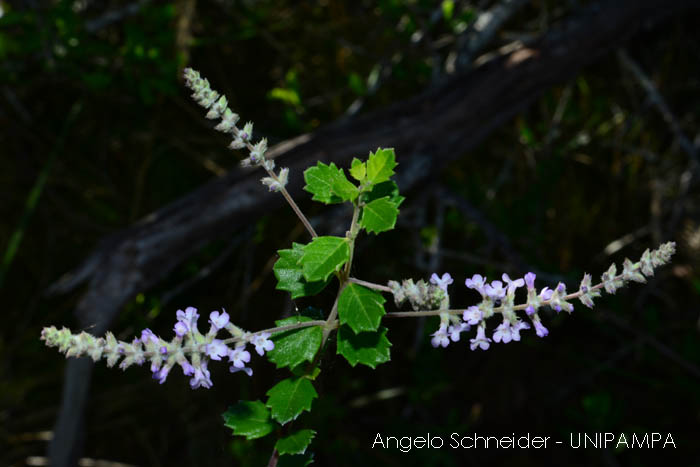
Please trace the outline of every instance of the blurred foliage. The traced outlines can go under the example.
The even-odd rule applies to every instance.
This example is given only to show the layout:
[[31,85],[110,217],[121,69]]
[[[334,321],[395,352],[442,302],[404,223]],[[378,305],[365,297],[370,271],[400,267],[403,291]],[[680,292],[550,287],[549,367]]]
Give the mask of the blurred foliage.
[[[404,0],[308,2],[257,0],[103,2],[99,1],[0,2],[0,167],[3,324],[0,329],[0,464],[21,465],[30,456],[42,456],[59,405],[64,359],[37,340],[42,325],[73,325],[72,309],[81,291],[63,297],[43,297],[43,290],[86,257],[98,241],[224,173],[238,163],[183,90],[179,71],[185,64],[201,70],[244,119],[255,121],[256,131],[275,143],[336,120],[387,106],[444,80],[459,37],[492,2]],[[553,88],[433,181],[466,198],[501,232],[529,266],[575,286],[584,271],[599,275],[611,261],[634,258],[669,235],[679,242],[679,257],[647,287],[633,286],[601,301],[596,312],[578,309],[572,317],[549,316],[551,335],[472,354],[463,343],[434,351],[428,342],[437,322],[417,320],[392,322],[393,361],[376,369],[352,368],[330,354],[324,363],[313,413],[301,417],[299,427],[313,427],[319,433],[312,445],[317,465],[462,465],[462,457],[475,464],[518,465],[646,465],[648,452],[551,449],[543,452],[419,450],[407,454],[370,448],[377,431],[385,435],[528,432],[565,438],[569,432],[672,432],[680,449],[667,454],[666,461],[698,459],[700,408],[698,319],[700,248],[695,180],[684,195],[680,186],[689,160],[635,78],[610,54],[562,86]],[[257,361],[255,379],[228,375],[224,364],[213,368],[214,389],[191,392],[184,377],[174,374],[164,387],[153,383],[144,368],[124,373],[96,366],[88,414],[85,456],[139,465],[261,465],[267,461],[274,440],[252,443],[230,437],[219,416],[234,401],[259,397],[280,378],[273,366]],[[175,309],[190,305],[209,311],[225,306],[235,319],[251,329],[263,328],[298,306],[323,306],[329,295],[293,303],[277,290],[268,264],[274,252],[302,236],[291,212],[276,212],[231,237],[215,239],[156,288],[140,292],[112,325],[116,335],[124,340],[145,327],[170,336]],[[460,283],[474,273],[523,275],[480,224],[435,196],[429,185],[407,193],[397,232],[359,240],[356,275],[379,283],[395,277],[428,277],[430,251],[438,251],[437,269],[455,276],[453,304],[467,304],[475,299]],[[700,101],[698,16],[687,15],[641,33],[628,50],[658,86],[690,140],[698,141]],[[579,3],[539,0],[527,5],[508,23],[491,48],[544,32]],[[181,285],[215,262],[219,267],[189,288]],[[606,244],[632,234],[619,251],[605,253]],[[672,215],[680,204],[684,208],[674,226]],[[82,110],[68,126],[71,108]]]

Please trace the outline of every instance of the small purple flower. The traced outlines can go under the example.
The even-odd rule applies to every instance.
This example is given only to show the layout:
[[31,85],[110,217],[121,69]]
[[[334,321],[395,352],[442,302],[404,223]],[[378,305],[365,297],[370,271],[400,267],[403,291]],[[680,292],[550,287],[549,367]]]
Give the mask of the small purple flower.
[[445,324],[441,324],[439,328],[436,332],[432,334],[433,338],[432,337],[431,342],[432,346],[436,348],[440,346],[445,347],[449,346],[450,340],[447,334],[447,327]]
[[489,348],[491,340],[485,336],[485,326],[480,326],[477,330],[477,334],[476,338],[470,340],[470,347],[472,351],[478,347],[483,350],[487,350]]
[[210,378],[210,373],[207,367],[207,363],[208,362],[204,361],[200,364],[199,368],[195,368],[194,377],[190,381],[190,385],[192,389],[196,389],[200,387],[209,388],[213,386],[213,384]]
[[[176,314],[178,321],[184,325],[185,332],[198,332],[197,327],[197,322],[199,315],[196,308],[192,307],[188,307],[184,310],[186,311],[178,310]],[[182,326],[178,329],[177,323],[175,329],[176,334],[180,337],[185,334],[180,335],[180,333],[183,328]]]
[[449,334],[450,338],[453,342],[458,342],[460,339],[460,335],[461,333],[469,330],[470,328],[469,324],[463,322],[456,325],[452,325],[448,327],[447,332]]
[[228,324],[229,320],[229,316],[224,309],[221,313],[214,311],[210,313],[209,318],[209,322],[213,328],[217,331],[224,328]]
[[527,315],[529,316],[533,315],[536,311],[535,309],[532,305],[528,305],[525,310]]
[[536,278],[535,274],[531,272],[529,272],[524,276],[524,280],[528,290],[530,290],[534,289],[534,282]]
[[265,351],[270,351],[274,348],[274,344],[269,338],[271,334],[266,332],[264,332],[254,336],[251,340],[251,342],[255,347],[257,353],[262,356]]
[[470,279],[466,279],[465,284],[468,288],[477,290],[483,297],[485,294],[484,288],[485,284],[485,278],[478,274],[476,274]]
[[539,320],[540,319],[534,319],[533,322],[536,332],[537,335],[542,338],[548,335],[548,331],[546,327],[545,328]]
[[471,325],[475,325],[479,323],[483,318],[483,312],[476,306],[470,306],[463,314],[463,320]]
[[518,320],[515,325],[514,324],[511,328],[511,332],[512,338],[514,341],[520,341],[520,331],[525,329],[529,329],[530,325],[528,323]]
[[486,294],[490,297],[495,300],[505,297],[506,291],[503,287],[503,282],[496,280],[491,283],[492,284],[487,284],[485,287]]
[[433,273],[430,279],[431,283],[436,285],[440,288],[446,293],[448,286],[454,282],[450,274],[448,273],[444,273],[441,278],[435,273]]
[[507,321],[503,321],[496,329],[493,335],[493,341],[498,342],[508,343],[513,339],[513,335],[510,323]]
[[159,384],[163,384],[165,382],[171,368],[170,366],[166,365],[161,368],[161,369],[154,372],[153,374],[153,378],[157,380],[158,380]]
[[240,346],[230,351],[229,356],[229,361],[233,364],[232,368],[234,367],[239,369],[243,369],[245,367],[245,363],[249,362],[251,358],[250,353],[246,351],[244,346]]
[[549,300],[552,296],[554,292],[547,287],[546,287],[542,289],[540,293],[540,299],[543,300]]
[[507,293],[510,296],[512,296],[517,288],[524,286],[524,281],[521,277],[515,280],[511,280],[507,273],[503,273],[502,277],[503,281],[508,284]]
[[182,337],[183,337],[187,334],[188,330],[187,326],[183,322],[179,321],[174,325],[174,330],[177,336],[181,338]]
[[166,355],[168,354],[168,350],[167,346],[162,346],[160,349],[161,356],[162,355]]
[[178,361],[178,362],[181,366],[183,370],[183,374],[187,376],[191,376],[195,371],[194,367],[189,363],[189,361],[184,358],[183,359]]
[[227,356],[230,350],[224,342],[218,339],[214,339],[212,342],[206,345],[206,353],[211,359],[219,361],[223,357]]
[[157,337],[150,329],[147,328],[143,330],[142,329],[140,341],[145,345],[146,344],[150,341],[156,344],[159,343],[159,339]]

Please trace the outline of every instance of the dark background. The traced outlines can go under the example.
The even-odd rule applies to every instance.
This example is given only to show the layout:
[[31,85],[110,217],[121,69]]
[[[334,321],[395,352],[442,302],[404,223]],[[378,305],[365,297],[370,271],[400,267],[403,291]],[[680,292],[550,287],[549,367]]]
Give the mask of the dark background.
[[[415,154],[430,162],[419,183],[400,183],[406,198],[396,231],[360,238],[353,275],[376,282],[451,272],[453,306],[466,307],[477,299],[462,283],[477,272],[492,279],[537,270],[540,287],[563,279],[574,291],[585,271],[598,278],[611,262],[638,258],[645,249],[674,239],[678,255],[645,286],[634,284],[612,296],[604,296],[592,312],[577,303],[572,317],[541,313],[551,334],[543,340],[526,331],[521,342],[471,353],[467,340],[436,351],[429,344],[438,320],[391,320],[392,361],[373,370],[351,366],[327,352],[313,410],[294,423],[319,432],[311,447],[318,465],[464,465],[549,465],[699,465],[700,403],[698,156],[700,149],[700,16],[697,9],[678,9],[676,1],[639,12],[635,28],[622,30],[595,55],[568,57],[583,69],[551,70],[551,83],[540,83],[549,70],[510,83],[530,98],[493,102],[504,118],[480,132],[474,122],[446,130],[471,142],[457,147],[426,119],[419,147],[397,148],[397,161]],[[0,329],[0,465],[41,465],[59,411],[66,359],[38,341],[43,325],[96,328],[77,305],[112,269],[104,259],[86,281],[49,295],[47,289],[97,250],[103,259],[117,258],[123,251],[103,238],[128,238],[136,221],[188,195],[213,204],[198,187],[238,178],[240,154],[231,152],[182,85],[181,68],[193,65],[229,98],[230,106],[274,144],[304,133],[323,135],[328,123],[338,131],[358,120],[378,131],[403,115],[372,113],[428,92],[439,95],[455,83],[473,82],[517,41],[536,50],[542,37],[556,44],[560,26],[615,4],[580,1],[493,1],[245,1],[113,2],[38,1],[0,2],[0,234],[2,314]],[[270,455],[274,437],[253,442],[233,438],[219,415],[239,399],[259,399],[285,373],[254,357],[254,378],[227,374],[226,365],[212,365],[213,389],[193,391],[177,369],[163,386],[153,383],[146,368],[108,369],[100,362],[92,372],[78,457],[135,465],[264,465]],[[333,291],[292,303],[276,284],[270,269],[277,250],[308,239],[290,210],[279,206],[247,211],[242,221],[222,218],[215,228],[185,231],[183,244],[196,245],[193,253],[169,262],[170,252],[158,253],[158,242],[147,248],[164,266],[141,276],[106,327],[127,341],[146,326],[170,338],[176,309],[194,305],[204,313],[225,307],[236,323],[251,330],[266,327],[298,306],[315,305],[328,311]],[[677,449],[517,450],[413,450],[410,455],[371,448],[375,435],[448,436],[453,432],[487,434],[531,433],[567,439],[570,432],[672,432]],[[350,217],[310,202],[310,196],[298,192],[297,200],[323,233],[346,229]],[[477,17],[500,6],[510,15],[486,43],[469,50]],[[273,196],[260,185],[256,195],[264,204]],[[363,158],[377,146],[371,141],[355,156]],[[491,81],[509,80],[509,67]],[[88,313],[102,313],[97,298]],[[287,160],[304,157],[303,148]],[[602,33],[592,28],[591,41]]]

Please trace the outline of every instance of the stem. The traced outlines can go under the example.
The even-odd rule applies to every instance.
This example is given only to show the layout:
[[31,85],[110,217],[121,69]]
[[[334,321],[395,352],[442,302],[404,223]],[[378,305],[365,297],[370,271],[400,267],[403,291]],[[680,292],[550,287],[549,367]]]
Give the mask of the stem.
[[373,283],[358,279],[354,278],[349,278],[348,281],[368,288],[385,292],[392,293],[392,289],[390,287],[378,284]]
[[[265,329],[257,331],[250,334],[258,334],[266,332],[271,333],[282,332],[297,329],[314,326],[327,326],[335,324],[338,324],[331,321],[321,320],[312,320],[314,321],[309,321],[292,324]],[[247,337],[236,337],[223,340],[223,343],[234,343],[243,341],[247,341]]]
[[[285,187],[280,184],[280,191],[292,209],[305,227],[309,234],[314,238],[318,237],[318,235],[308,220],[302,212]],[[267,172],[275,181],[279,181],[277,175],[273,171],[265,169]],[[247,144],[252,147],[250,143]]]

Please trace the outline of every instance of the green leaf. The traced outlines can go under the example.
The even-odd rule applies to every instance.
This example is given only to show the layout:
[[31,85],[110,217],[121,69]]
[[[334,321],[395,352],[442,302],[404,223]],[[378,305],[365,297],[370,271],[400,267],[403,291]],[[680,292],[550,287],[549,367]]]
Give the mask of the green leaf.
[[[275,345],[275,348],[267,353],[268,359],[274,363],[277,368],[288,367],[292,368],[306,361],[312,362],[321,344],[323,331],[319,326],[311,326],[309,327],[275,333],[271,338]],[[293,316],[286,319],[276,321],[276,326],[283,326],[303,322],[312,321],[312,319],[304,316]]]
[[395,204],[391,201],[389,197],[385,197],[373,201],[365,205],[363,209],[360,225],[368,231],[376,234],[382,232],[393,229],[395,225],[397,218],[399,212]]
[[310,444],[316,433],[314,430],[304,429],[278,440],[275,445],[275,449],[282,455],[289,454],[304,454],[309,444]]
[[383,305],[385,301],[384,297],[380,294],[367,288],[350,282],[343,290],[338,300],[338,315],[341,324],[348,324],[356,334],[365,331],[375,331],[379,326],[382,317],[385,313]]
[[232,428],[234,435],[243,436],[250,440],[266,436],[273,430],[274,424],[270,418],[270,410],[259,400],[257,401],[240,401],[235,405],[230,407],[222,416],[225,422],[225,426]]
[[390,360],[390,350],[391,344],[386,336],[388,329],[384,327],[380,327],[377,331],[371,332],[364,332],[356,334],[347,326],[345,325],[340,327],[337,339],[337,354],[342,355],[353,367],[360,363],[368,366],[374,369],[378,365],[386,362]]
[[351,164],[350,172],[351,176],[360,182],[364,181],[366,177],[366,164],[358,159],[354,157]]
[[372,201],[388,196],[389,198],[395,205],[398,208],[405,198],[399,195],[399,190],[397,184],[393,181],[386,181],[373,186],[371,191],[363,193],[361,197],[362,202],[366,204]]
[[312,199],[327,204],[339,203],[355,199],[360,192],[346,177],[342,169],[336,167],[334,163],[328,165],[318,162],[316,166],[308,168],[304,173],[304,178],[306,182],[304,189],[313,194]]
[[293,243],[293,248],[277,251],[280,257],[273,267],[273,271],[278,283],[276,287],[279,290],[284,290],[291,293],[291,298],[295,299],[300,297],[316,295],[328,285],[328,281],[321,281],[309,282],[304,279],[302,270],[301,261],[304,251],[304,245]]
[[292,377],[281,381],[267,392],[268,398],[267,405],[271,410],[272,418],[283,424],[295,419],[302,411],[311,409],[312,402],[318,395],[312,384],[307,378],[301,377]]
[[350,252],[348,242],[346,238],[330,236],[316,237],[312,242],[305,246],[303,255],[301,259],[303,266],[303,275],[307,281],[317,281],[321,280],[325,281],[332,273],[339,270],[348,261]]
[[367,163],[367,179],[373,184],[384,182],[389,180],[394,173],[394,168],[396,167],[395,156],[393,148],[387,149],[379,149],[374,153],[370,153]]

